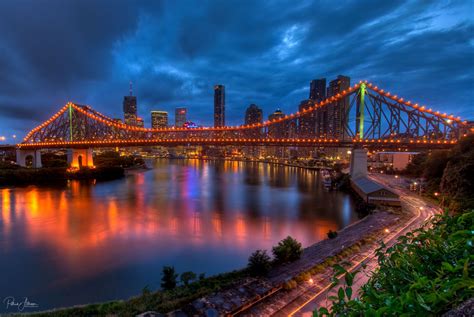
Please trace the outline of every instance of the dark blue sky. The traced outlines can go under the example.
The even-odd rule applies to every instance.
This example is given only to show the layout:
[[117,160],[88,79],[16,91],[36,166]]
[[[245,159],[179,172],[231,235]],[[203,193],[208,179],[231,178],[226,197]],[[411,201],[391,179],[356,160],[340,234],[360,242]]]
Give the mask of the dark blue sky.
[[300,100],[308,98],[309,80],[326,76],[329,80],[340,74],[351,76],[353,82],[366,79],[393,93],[443,112],[453,113],[467,119],[473,118],[474,58],[474,6],[473,1],[260,1],[233,0],[217,1],[176,1],[14,0],[1,0],[0,5],[0,135],[21,137],[30,129],[47,118],[69,100],[89,105],[109,116],[121,117],[123,95],[128,94],[129,79],[134,82],[134,91],[138,98],[139,113],[150,126],[149,110],[168,110],[173,121],[174,106],[188,106],[189,119],[205,125],[212,124],[213,98],[213,85],[218,83],[226,85],[227,124],[242,124],[245,109],[251,102],[263,107],[265,117],[279,106],[285,112],[294,112]]

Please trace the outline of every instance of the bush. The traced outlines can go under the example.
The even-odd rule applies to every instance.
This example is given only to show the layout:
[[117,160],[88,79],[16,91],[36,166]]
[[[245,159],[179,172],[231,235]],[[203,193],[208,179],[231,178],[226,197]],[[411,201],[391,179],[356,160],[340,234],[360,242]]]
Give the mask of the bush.
[[271,268],[271,259],[269,255],[267,254],[266,250],[258,250],[251,254],[251,255],[248,260],[248,264],[247,268],[248,268],[250,274],[256,276],[263,276],[267,275]]
[[167,290],[171,290],[175,288],[176,287],[178,274],[175,273],[175,271],[174,267],[167,266],[163,266],[163,273],[161,285],[162,289]]
[[303,250],[301,243],[289,236],[288,237],[279,242],[277,246],[273,247],[272,251],[276,261],[280,263],[292,262],[300,258]]
[[195,280],[197,276],[196,275],[194,272],[190,271],[186,271],[181,274],[180,278],[182,282],[185,286],[188,286],[190,281],[191,281]]
[[327,235],[329,239],[333,239],[337,237],[338,235],[337,231],[328,230],[330,231],[327,234]]
[[308,272],[303,272],[299,274],[298,274],[295,279],[298,283],[304,282],[309,280],[311,278],[311,274]]
[[292,279],[284,283],[283,288],[287,290],[289,290],[293,289],[297,287],[297,282],[294,280]]

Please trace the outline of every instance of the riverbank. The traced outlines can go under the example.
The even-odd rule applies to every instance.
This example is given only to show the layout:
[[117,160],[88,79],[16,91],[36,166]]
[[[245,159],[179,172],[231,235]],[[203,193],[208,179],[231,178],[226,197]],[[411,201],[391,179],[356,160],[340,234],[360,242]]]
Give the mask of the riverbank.
[[112,167],[83,168],[81,169],[72,169],[60,167],[56,168],[41,168],[37,169],[27,168],[5,169],[0,169],[0,186],[30,185],[39,184],[47,184],[64,182],[68,180],[83,180],[87,179],[106,180],[118,179],[124,176],[126,171],[121,167]]

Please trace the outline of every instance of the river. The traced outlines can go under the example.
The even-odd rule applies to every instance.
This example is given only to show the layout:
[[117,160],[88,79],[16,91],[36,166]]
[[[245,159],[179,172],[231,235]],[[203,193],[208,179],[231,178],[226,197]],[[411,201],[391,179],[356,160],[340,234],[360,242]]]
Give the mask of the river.
[[[154,290],[159,289],[162,266],[173,265],[178,273],[189,270],[210,275],[244,267],[250,254],[257,249],[267,249],[271,254],[271,247],[290,234],[306,246],[326,238],[326,232],[344,227],[358,219],[351,197],[346,193],[325,190],[317,172],[298,168],[271,164],[227,161],[173,160],[154,160],[154,169],[132,172],[123,179],[99,183],[74,181],[54,186],[34,186],[0,189],[0,301],[10,296],[20,300],[25,298],[39,305],[38,310],[125,298],[141,293],[145,285]],[[0,302],[0,312],[7,311],[4,303]]]

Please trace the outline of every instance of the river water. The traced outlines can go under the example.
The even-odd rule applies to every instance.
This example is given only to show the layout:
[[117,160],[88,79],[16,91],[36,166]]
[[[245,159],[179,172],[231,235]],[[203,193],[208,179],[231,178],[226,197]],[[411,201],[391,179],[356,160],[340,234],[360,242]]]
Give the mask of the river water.
[[27,297],[28,301],[38,304],[40,309],[127,298],[137,294],[147,285],[153,290],[159,289],[162,266],[173,265],[178,273],[189,270],[210,275],[244,267],[250,254],[257,249],[271,249],[278,241],[290,235],[306,246],[326,238],[327,231],[340,229],[358,219],[351,197],[346,193],[326,191],[317,172],[291,167],[270,164],[227,161],[173,160],[156,160],[152,170],[132,172],[123,179],[101,183],[72,181],[65,184],[51,186],[11,188],[0,188],[0,312],[14,312],[11,307],[7,310],[3,299],[10,296],[21,302]]

